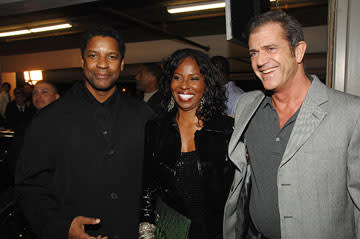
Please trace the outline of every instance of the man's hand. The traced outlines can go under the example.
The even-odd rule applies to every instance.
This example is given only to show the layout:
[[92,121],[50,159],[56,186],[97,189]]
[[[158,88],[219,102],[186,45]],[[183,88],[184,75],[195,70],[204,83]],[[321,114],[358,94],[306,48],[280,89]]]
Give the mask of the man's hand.
[[96,237],[88,235],[85,231],[85,225],[95,225],[100,223],[100,219],[96,218],[92,218],[80,216],[78,216],[74,218],[71,224],[68,235],[68,239],[107,239],[107,237],[103,237],[100,235],[99,235]]

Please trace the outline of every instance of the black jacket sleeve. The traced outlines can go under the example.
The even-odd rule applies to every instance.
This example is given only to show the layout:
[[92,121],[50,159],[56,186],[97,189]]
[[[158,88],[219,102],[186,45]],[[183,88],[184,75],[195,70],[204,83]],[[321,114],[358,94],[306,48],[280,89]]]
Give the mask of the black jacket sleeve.
[[155,121],[151,120],[146,124],[145,131],[144,161],[143,186],[143,191],[141,203],[141,209],[140,222],[149,222],[155,225],[155,212],[156,200],[159,189],[159,184],[157,181],[157,168],[156,163],[157,147],[156,145],[158,141],[157,139],[159,132],[156,128],[157,124]]
[[74,215],[64,215],[62,212],[62,201],[56,196],[54,180],[57,151],[56,139],[52,136],[56,126],[51,125],[51,119],[43,120],[35,119],[30,126],[25,136],[24,143],[20,153],[19,160],[16,171],[15,182],[15,188],[20,205],[34,232],[41,238],[67,238],[69,229]]

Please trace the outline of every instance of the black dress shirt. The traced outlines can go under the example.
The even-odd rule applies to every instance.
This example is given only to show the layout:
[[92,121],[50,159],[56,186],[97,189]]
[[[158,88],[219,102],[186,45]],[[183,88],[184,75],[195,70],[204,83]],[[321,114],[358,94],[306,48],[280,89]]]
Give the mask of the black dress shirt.
[[77,216],[95,217],[101,219],[100,225],[87,227],[87,233],[93,236],[105,235],[112,239],[121,238],[137,238],[137,233],[139,202],[142,170],[144,135],[144,127],[147,120],[152,117],[153,113],[150,108],[140,101],[120,94],[118,90],[104,103],[98,103],[82,82],[77,84],[56,102],[48,107],[44,108],[34,119],[28,129],[20,155],[20,160],[17,168],[16,185],[21,205],[33,228],[40,238],[67,238],[72,220]]

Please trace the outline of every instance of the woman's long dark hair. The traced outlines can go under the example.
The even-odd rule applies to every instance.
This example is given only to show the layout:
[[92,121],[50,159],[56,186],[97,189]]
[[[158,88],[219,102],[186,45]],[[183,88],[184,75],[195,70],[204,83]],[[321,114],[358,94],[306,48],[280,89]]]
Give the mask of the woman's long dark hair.
[[198,108],[196,115],[200,120],[207,121],[211,119],[215,116],[222,114],[226,108],[225,103],[226,99],[224,87],[221,84],[221,75],[217,68],[212,64],[208,55],[200,51],[186,48],[187,49],[176,50],[171,56],[167,58],[164,64],[164,76],[160,79],[159,86],[161,92],[163,96],[161,104],[163,108],[167,111],[167,108],[172,96],[171,89],[170,85],[175,71],[185,58],[189,57],[195,60],[198,65],[200,69],[200,73],[204,75],[205,81],[205,88],[203,96],[204,98],[204,104]]

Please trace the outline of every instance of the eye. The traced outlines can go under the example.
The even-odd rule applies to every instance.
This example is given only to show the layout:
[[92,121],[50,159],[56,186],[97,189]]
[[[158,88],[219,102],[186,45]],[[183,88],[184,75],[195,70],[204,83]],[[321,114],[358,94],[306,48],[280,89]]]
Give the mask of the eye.
[[253,52],[249,52],[249,55],[251,58],[256,56],[257,54],[257,52],[251,51]]
[[120,57],[117,55],[111,55],[110,54],[109,59],[114,60],[116,60]]
[[88,56],[90,58],[95,58],[97,55],[94,53],[89,53]]
[[173,75],[172,79],[175,80],[181,80],[181,77],[177,75]]
[[198,77],[194,77],[192,78],[191,79],[191,80],[196,81],[200,80],[200,78]]

